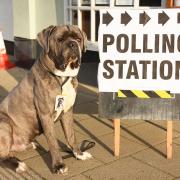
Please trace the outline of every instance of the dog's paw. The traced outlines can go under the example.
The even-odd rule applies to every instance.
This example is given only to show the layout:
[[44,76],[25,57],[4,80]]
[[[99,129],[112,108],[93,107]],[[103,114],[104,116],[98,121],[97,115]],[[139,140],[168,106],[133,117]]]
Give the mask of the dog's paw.
[[26,171],[28,169],[25,163],[24,162],[20,162],[19,160],[18,164],[18,168],[17,166],[16,171],[18,173],[22,173]]
[[93,158],[91,154],[88,152],[80,152],[82,153],[73,152],[75,157],[80,160],[87,160]]
[[64,176],[68,174],[68,167],[64,164],[58,164],[60,165],[55,165],[53,168],[53,173],[60,174],[62,174]]

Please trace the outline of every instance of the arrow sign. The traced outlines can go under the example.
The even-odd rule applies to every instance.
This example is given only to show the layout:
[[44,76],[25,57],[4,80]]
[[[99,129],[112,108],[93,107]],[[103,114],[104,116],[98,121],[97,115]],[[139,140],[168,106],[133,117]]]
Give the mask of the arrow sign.
[[106,24],[106,27],[113,19],[113,17],[107,12],[104,14],[103,15],[102,23],[105,24]]
[[158,24],[162,24],[162,26],[169,20],[169,16],[163,11],[162,13],[158,13]]
[[143,24],[143,26],[145,26],[147,22],[151,19],[145,11],[142,13],[140,13],[139,24]]
[[126,26],[131,20],[132,19],[130,15],[125,11],[125,13],[122,13],[121,16],[121,24],[124,24]]

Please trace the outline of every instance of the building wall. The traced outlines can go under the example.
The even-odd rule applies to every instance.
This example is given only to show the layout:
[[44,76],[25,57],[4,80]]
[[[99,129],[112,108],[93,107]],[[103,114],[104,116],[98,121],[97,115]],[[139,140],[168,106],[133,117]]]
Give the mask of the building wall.
[[0,30],[4,31],[3,32],[3,38],[9,41],[13,41],[13,0],[0,0]]
[[64,9],[63,0],[14,0],[13,8],[14,12],[13,14],[14,18],[14,54],[15,58],[19,64],[24,66],[26,63],[28,67],[29,65],[30,67],[33,62],[33,60],[37,58],[39,56],[40,48],[36,40],[37,34],[39,32],[43,29],[51,25],[59,25],[64,23]]
[[31,39],[36,39],[36,37],[37,33],[41,31],[44,28],[50,25],[54,25],[63,24],[64,20],[63,10],[64,8],[63,1],[61,0],[15,0],[13,8],[14,8],[14,36],[17,37],[21,37]]

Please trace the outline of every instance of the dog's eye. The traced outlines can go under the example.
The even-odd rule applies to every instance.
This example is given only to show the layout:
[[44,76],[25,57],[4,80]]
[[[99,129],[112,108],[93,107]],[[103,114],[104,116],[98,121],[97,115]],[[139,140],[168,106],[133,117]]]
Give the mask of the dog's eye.
[[57,42],[59,42],[59,43],[63,41],[63,38],[59,38],[58,37]]
[[76,41],[80,43],[81,41],[81,39],[80,38],[75,39],[78,40]]

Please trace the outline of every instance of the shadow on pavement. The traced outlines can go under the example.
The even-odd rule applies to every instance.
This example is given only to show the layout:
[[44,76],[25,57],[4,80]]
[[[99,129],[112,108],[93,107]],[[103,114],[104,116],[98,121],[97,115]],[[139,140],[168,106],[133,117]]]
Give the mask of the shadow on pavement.
[[9,92],[5,89],[3,89],[5,88],[0,85],[0,102],[6,97]]
[[92,138],[94,140],[105,149],[111,154],[113,155],[114,154],[112,150],[113,149],[111,149],[105,144],[95,135],[91,133],[91,131],[86,128],[79,122],[75,120],[75,124],[86,133],[91,137],[89,138]]

